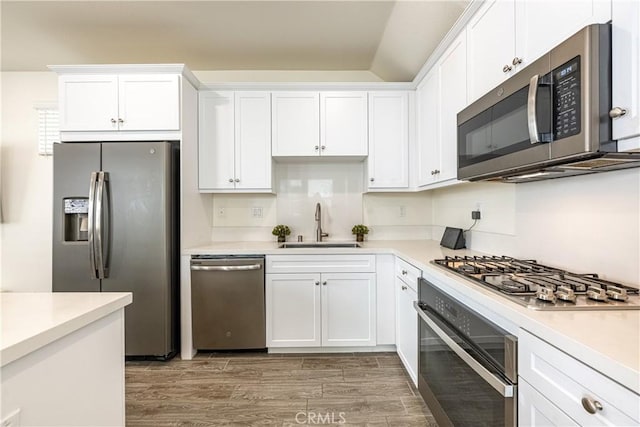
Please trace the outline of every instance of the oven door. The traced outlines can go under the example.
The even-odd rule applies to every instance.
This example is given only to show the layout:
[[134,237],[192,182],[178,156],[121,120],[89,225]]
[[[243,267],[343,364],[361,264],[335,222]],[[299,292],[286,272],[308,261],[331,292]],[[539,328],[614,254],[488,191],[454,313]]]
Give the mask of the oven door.
[[419,361],[418,388],[420,393],[433,414],[439,426],[492,426],[517,426],[517,394],[516,385],[511,383],[504,375],[469,344],[435,314],[430,312],[428,308],[424,310],[414,303],[415,308],[419,316]]

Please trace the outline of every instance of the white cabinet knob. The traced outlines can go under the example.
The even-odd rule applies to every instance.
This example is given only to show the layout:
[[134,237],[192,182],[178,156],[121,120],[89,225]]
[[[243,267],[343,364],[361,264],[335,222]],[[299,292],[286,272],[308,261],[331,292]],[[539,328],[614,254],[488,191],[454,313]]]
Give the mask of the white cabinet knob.
[[613,119],[621,117],[627,114],[627,110],[619,107],[615,107],[611,109],[609,113],[609,117]]

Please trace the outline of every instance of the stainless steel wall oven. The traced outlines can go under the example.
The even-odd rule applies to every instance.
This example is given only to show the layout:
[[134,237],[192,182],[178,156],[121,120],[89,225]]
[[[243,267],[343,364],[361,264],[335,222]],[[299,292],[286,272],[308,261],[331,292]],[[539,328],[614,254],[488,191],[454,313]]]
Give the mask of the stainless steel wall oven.
[[419,391],[440,426],[517,426],[517,338],[505,331],[441,291],[422,277],[419,281],[419,300],[413,304],[419,316],[419,354],[418,385]]

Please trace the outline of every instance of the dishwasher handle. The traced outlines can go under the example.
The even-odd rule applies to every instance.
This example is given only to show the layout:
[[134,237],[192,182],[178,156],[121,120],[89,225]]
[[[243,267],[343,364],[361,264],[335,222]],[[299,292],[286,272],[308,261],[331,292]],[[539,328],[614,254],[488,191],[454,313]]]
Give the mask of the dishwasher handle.
[[218,265],[214,266],[204,265],[191,265],[191,270],[194,271],[246,271],[259,270],[262,268],[262,264],[250,264],[248,265]]

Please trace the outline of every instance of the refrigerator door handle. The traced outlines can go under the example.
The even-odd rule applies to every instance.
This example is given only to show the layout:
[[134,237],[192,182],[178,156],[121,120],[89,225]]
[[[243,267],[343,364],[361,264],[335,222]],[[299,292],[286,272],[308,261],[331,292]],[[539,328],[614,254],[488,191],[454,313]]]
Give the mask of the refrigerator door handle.
[[99,279],[97,272],[95,255],[95,229],[96,185],[98,172],[92,172],[90,178],[88,221],[88,239],[89,261],[91,272],[91,279]]
[[105,265],[105,255],[103,249],[103,240],[108,242],[108,236],[104,236],[105,230],[109,231],[103,222],[105,218],[104,212],[104,204],[105,188],[109,179],[108,172],[98,172],[98,179],[96,201],[95,241],[96,253],[96,259],[98,278],[103,279],[108,277],[107,271]]

